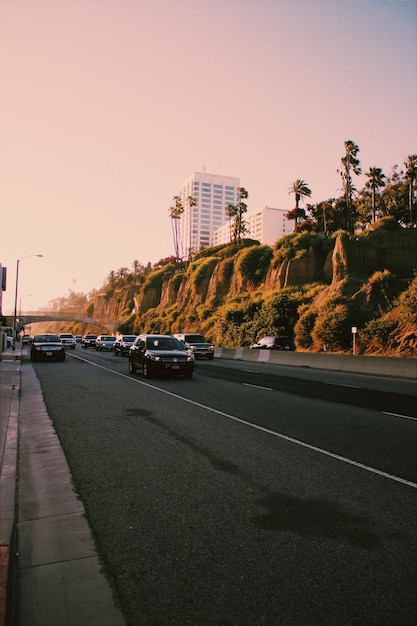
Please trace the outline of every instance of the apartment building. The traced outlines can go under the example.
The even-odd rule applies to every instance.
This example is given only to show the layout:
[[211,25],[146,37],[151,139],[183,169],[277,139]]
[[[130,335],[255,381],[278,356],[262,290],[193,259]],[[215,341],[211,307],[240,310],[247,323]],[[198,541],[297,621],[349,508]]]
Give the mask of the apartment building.
[[[245,237],[257,240],[263,244],[272,246],[276,241],[285,235],[293,232],[294,226],[294,221],[289,220],[285,217],[288,210],[279,209],[266,206],[257,210],[246,213],[243,217],[247,230]],[[213,246],[230,242],[231,238],[231,225],[228,219],[227,222],[218,229],[214,234],[213,241]]]
[[[187,258],[190,251],[196,252],[202,248],[214,245],[214,233],[228,221],[227,208],[229,204],[235,205],[238,200],[238,189],[240,185],[240,178],[225,176],[201,172],[194,172],[181,186],[178,194],[184,207],[184,212],[179,222],[180,242],[180,257]],[[190,206],[189,197],[195,198],[196,206]]]

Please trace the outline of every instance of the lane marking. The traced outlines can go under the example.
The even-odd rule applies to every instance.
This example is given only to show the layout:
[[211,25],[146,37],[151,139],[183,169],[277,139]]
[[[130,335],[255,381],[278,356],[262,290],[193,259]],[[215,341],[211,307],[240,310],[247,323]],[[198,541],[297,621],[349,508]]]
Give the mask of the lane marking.
[[355,467],[410,487],[417,489],[417,483],[404,479],[342,456],[283,434],[252,423],[232,415],[171,392],[154,386],[137,378],[113,370],[109,368],[87,360],[76,355],[70,355],[75,358],[85,362],[96,367],[117,375],[162,393],[198,407],[254,429],[271,435],[280,439],[329,457]]
[[273,391],[273,389],[269,387],[262,386],[248,383],[241,383],[245,386],[253,387],[259,389],[271,391]]
[[329,382],[325,382],[324,384],[336,386],[341,387],[343,387],[355,389],[360,389],[360,387],[352,385],[350,385],[339,383]]
[[417,421],[417,418],[415,417],[390,412],[382,411],[383,414],[397,417],[410,420]]

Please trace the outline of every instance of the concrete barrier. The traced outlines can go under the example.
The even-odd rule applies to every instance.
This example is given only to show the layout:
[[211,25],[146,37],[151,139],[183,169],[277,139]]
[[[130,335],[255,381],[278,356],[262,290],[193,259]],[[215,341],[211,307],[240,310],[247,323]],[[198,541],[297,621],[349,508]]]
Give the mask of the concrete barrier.
[[241,348],[235,349],[215,348],[214,357],[218,358],[268,363],[278,365],[337,371],[341,372],[358,373],[403,378],[417,381],[417,358],[399,357],[371,356],[322,353],[295,352],[275,350],[259,349],[254,350]]

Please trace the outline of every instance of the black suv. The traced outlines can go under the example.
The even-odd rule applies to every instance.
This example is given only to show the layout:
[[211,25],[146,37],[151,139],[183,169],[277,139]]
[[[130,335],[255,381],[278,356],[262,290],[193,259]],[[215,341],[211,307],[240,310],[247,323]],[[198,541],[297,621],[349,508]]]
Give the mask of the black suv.
[[187,350],[182,342],[171,335],[140,334],[135,340],[129,351],[129,373],[134,374],[138,368],[142,369],[144,376],[147,377],[158,374],[172,374],[182,375],[188,378],[192,378],[194,371],[195,360],[191,350]]
[[265,336],[259,340],[254,344],[249,347],[252,349],[259,349],[282,350],[295,351],[295,345],[292,339],[287,337],[277,336]]

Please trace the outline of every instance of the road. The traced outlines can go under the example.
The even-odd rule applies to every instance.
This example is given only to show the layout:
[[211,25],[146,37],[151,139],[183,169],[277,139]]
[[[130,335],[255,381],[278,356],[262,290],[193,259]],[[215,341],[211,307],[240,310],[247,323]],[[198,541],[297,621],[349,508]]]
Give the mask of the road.
[[232,626],[341,624],[413,625],[417,623],[416,589],[417,402],[415,384],[395,380],[284,368],[263,364],[226,361],[197,362],[194,379],[146,379],[128,374],[127,359],[80,348],[68,353],[65,363],[34,363],[44,393],[46,405],[67,457],[76,489],[84,505],[107,574],[130,626],[155,625]]

